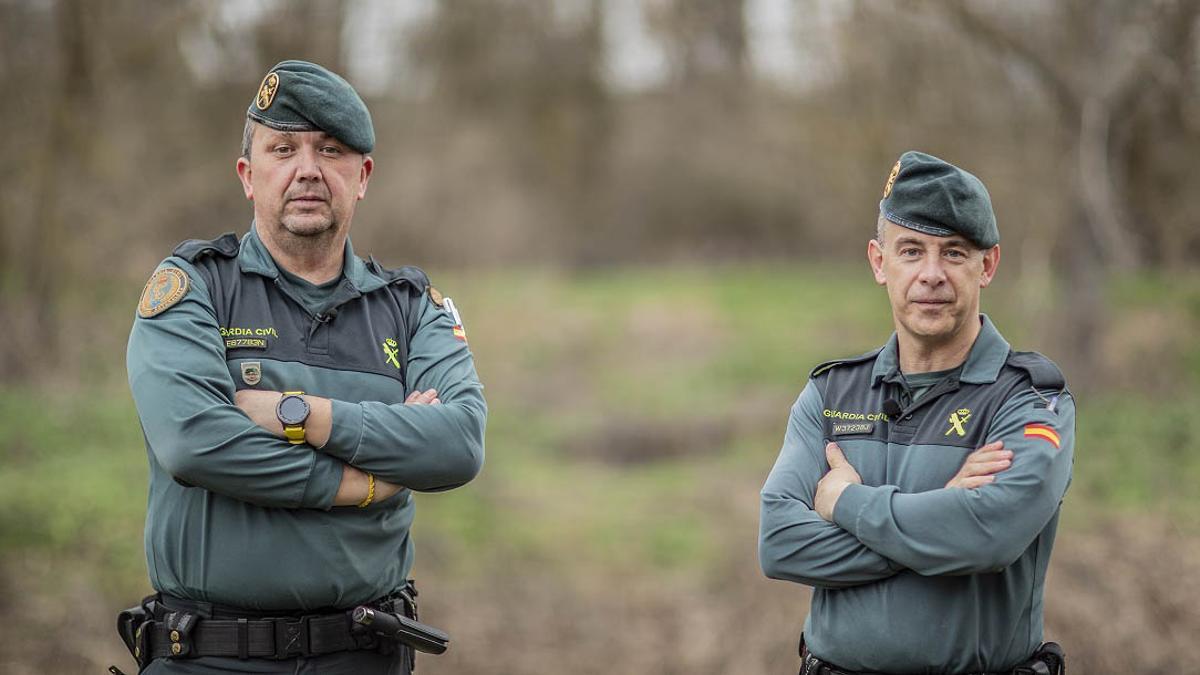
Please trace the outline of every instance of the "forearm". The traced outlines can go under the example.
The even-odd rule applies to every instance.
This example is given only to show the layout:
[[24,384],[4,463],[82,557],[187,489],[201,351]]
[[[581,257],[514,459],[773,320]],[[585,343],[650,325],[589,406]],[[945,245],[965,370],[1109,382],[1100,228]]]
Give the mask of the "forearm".
[[331,402],[331,432],[327,442],[321,445],[321,451],[378,477],[413,489],[428,491],[449,489],[466,483],[478,474],[483,460],[483,432],[487,409],[481,395],[462,394],[457,400],[434,405],[417,406],[376,402],[355,403],[336,401]]
[[763,493],[761,503],[759,551],[761,568],[766,576],[816,587],[843,588],[875,582],[895,575],[902,567],[869,548],[842,528],[821,518],[807,505],[797,499]]

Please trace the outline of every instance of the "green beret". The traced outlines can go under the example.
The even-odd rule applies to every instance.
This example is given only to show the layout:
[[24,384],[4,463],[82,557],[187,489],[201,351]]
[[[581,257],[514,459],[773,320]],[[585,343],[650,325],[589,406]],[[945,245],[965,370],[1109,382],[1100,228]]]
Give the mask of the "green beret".
[[999,233],[989,194],[981,181],[973,175],[943,160],[921,152],[910,151],[904,153],[895,164],[885,186],[880,206],[880,214],[889,221],[903,227],[927,234],[944,237],[959,234],[985,250],[999,243]]
[[281,131],[324,131],[358,152],[366,154],[373,150],[375,139],[371,118],[366,106],[355,90],[346,80],[317,64],[296,60],[286,60],[274,66],[265,77],[247,112],[248,117],[268,127]]

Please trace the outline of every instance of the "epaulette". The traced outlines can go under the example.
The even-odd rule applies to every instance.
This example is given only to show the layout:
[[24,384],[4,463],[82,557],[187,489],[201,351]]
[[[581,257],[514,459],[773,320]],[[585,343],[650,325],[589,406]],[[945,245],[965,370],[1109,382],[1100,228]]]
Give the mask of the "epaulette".
[[836,366],[861,363],[872,360],[882,351],[883,346],[858,356],[831,360],[818,365],[811,371],[809,377],[814,378]]
[[227,257],[237,257],[240,246],[240,240],[234,233],[226,233],[217,238],[210,240],[189,239],[179,244],[174,250],[172,255],[182,258],[190,263],[194,262],[202,256],[215,253]]
[[1011,351],[1007,359],[1007,365],[1024,371],[1029,375],[1032,384],[1035,388],[1060,390],[1066,387],[1065,376],[1056,364],[1048,358],[1037,352],[1025,352]]
[[417,293],[423,292],[430,284],[428,275],[419,268],[412,266],[404,266],[394,269],[386,269],[371,255],[366,262],[369,270],[386,281],[389,285],[405,282],[409,283]]

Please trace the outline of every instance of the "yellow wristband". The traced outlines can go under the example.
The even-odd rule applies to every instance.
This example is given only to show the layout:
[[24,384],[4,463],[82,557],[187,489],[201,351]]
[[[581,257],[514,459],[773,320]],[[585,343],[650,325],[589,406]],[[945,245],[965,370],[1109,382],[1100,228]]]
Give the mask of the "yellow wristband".
[[358,508],[365,508],[371,504],[375,495],[375,478],[373,474],[368,473],[368,495],[363,501],[358,504]]

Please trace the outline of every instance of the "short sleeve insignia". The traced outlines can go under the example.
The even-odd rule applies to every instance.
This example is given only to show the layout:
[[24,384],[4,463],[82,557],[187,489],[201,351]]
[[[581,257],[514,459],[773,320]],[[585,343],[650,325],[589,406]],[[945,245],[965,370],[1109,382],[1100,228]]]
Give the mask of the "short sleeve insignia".
[[892,168],[884,188],[883,194],[883,198],[887,198],[890,194],[901,167],[901,163],[898,159]]
[[444,307],[444,295],[435,288],[429,285],[427,288],[430,299],[437,307]]
[[266,110],[272,103],[279,86],[279,76],[275,71],[267,74],[261,84],[255,100],[256,107],[260,110]]
[[145,286],[138,307],[138,315],[143,318],[150,318],[162,313],[183,299],[189,289],[189,280],[187,274],[178,268],[164,267],[155,272]]

